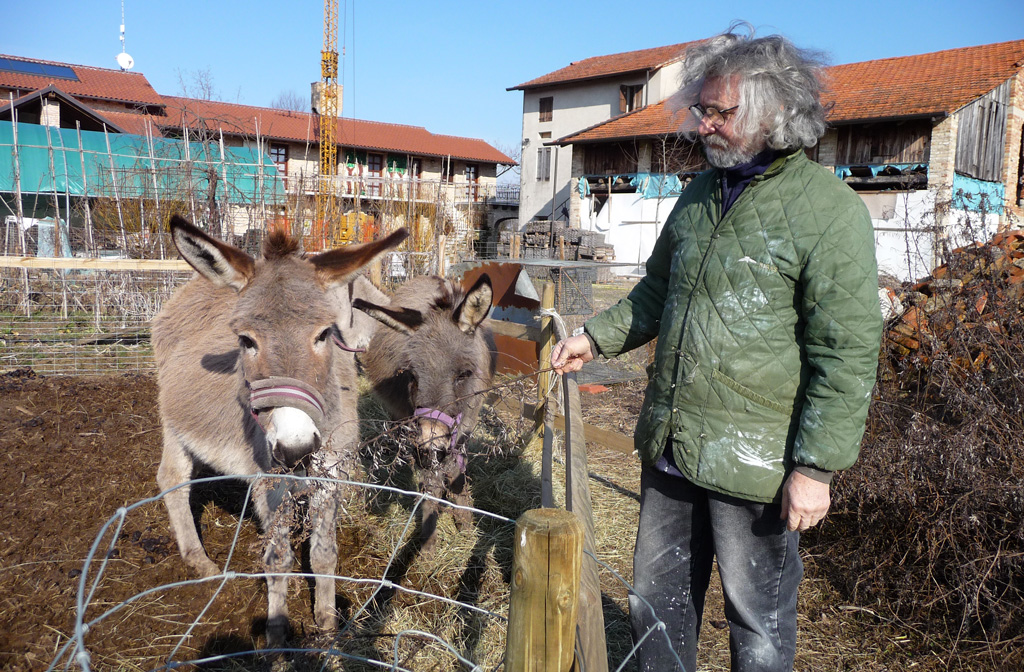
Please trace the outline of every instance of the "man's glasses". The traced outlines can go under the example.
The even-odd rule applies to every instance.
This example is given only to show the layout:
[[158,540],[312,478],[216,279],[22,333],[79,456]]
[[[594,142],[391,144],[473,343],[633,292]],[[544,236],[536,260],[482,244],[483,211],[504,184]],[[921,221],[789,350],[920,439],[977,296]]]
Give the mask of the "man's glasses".
[[714,107],[704,107],[701,103],[696,103],[688,108],[697,120],[699,122],[706,119],[710,125],[717,128],[725,124],[727,120],[727,115],[731,115],[738,109],[739,105],[720,110]]

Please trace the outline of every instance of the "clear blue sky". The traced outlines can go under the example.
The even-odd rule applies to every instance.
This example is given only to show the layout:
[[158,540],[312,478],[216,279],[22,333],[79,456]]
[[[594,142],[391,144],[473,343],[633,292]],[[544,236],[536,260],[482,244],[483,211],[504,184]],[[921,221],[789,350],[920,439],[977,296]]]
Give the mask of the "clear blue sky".
[[[587,57],[690,41],[725,31],[733,19],[749,20],[761,34],[782,33],[801,46],[823,49],[838,64],[1024,38],[1024,0],[784,2],[733,0],[691,3],[661,0],[634,3],[598,1],[514,0],[502,3],[437,0],[433,2],[339,0],[338,51],[343,47],[344,117],[423,126],[432,132],[480,138],[505,149],[520,144],[522,94],[505,89]],[[181,81],[204,71],[211,75],[217,99],[265,107],[282,92],[291,91],[308,100],[310,83],[320,78],[319,57],[323,41],[323,3],[315,0],[180,0],[169,2],[124,0],[125,49],[160,94],[182,94]],[[18,2],[5,2],[0,53],[116,69],[115,57],[120,51],[121,0]]]

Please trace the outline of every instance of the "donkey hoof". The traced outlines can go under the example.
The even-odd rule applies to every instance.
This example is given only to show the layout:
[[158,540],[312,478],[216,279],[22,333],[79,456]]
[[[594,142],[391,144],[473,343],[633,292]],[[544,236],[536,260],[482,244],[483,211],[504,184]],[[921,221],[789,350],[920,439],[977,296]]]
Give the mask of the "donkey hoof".
[[472,530],[472,512],[465,509],[453,509],[453,516],[456,527],[459,532],[466,532]]
[[339,620],[338,615],[334,609],[329,609],[327,613],[318,612],[315,616],[315,620],[318,628],[321,632],[328,633],[332,633],[337,630]]
[[199,553],[192,553],[184,557],[185,564],[189,567],[201,578],[210,578],[221,574],[221,569],[204,553],[200,551]]
[[283,616],[276,616],[268,619],[266,625],[266,637],[268,649],[276,649],[284,647],[289,631],[289,626],[287,617]]

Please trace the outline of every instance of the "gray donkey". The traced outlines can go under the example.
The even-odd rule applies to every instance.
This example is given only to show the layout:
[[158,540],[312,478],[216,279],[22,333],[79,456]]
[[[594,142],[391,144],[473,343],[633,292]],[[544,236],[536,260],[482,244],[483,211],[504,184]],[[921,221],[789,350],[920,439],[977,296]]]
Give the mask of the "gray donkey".
[[[158,372],[159,402],[164,444],[157,479],[161,490],[171,490],[164,498],[179,551],[187,565],[204,577],[220,572],[202,547],[190,507],[189,481],[199,463],[229,476],[309,467],[310,475],[344,478],[358,461],[357,374],[352,345],[344,342],[356,326],[351,301],[358,290],[357,271],[381,253],[398,245],[408,234],[403,229],[378,242],[350,246],[307,257],[299,253],[299,240],[274,232],[266,239],[260,260],[211,237],[178,216],[170,221],[171,236],[180,254],[199,274],[175,293],[153,321],[152,336]],[[268,573],[288,573],[293,563],[288,516],[277,508],[287,511],[293,502],[287,488],[253,488],[255,510],[270,538],[263,558]],[[311,500],[310,562],[315,574],[334,575],[337,567],[336,500],[333,484],[315,486]],[[287,577],[270,576],[268,582],[267,642],[272,648],[283,644],[287,631]],[[329,631],[338,627],[333,578],[316,577],[315,617],[318,627]]]
[[[375,391],[394,419],[416,418],[416,435],[414,453],[420,476],[420,490],[426,494],[464,506],[473,504],[466,483],[464,441],[476,426],[484,392],[490,387],[496,364],[496,347],[487,319],[492,303],[492,289],[488,276],[484,275],[466,292],[459,283],[436,277],[418,277],[396,289],[388,307],[357,298],[352,305],[375,318],[388,328],[377,330],[362,361]],[[428,499],[422,504],[421,551],[430,553],[436,541],[438,502]],[[471,522],[471,511],[455,508],[456,522],[462,527]]]

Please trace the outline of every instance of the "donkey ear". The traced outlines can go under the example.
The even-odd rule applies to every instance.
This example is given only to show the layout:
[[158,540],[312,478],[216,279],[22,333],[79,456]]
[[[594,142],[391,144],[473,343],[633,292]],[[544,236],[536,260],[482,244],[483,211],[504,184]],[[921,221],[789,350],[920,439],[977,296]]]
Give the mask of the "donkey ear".
[[362,311],[389,327],[404,334],[411,335],[423,322],[423,316],[419,311],[407,308],[394,309],[374,304],[357,297],[352,304],[354,308]]
[[318,277],[325,287],[331,287],[346,283],[364,266],[369,263],[380,254],[397,246],[409,236],[407,229],[400,228],[382,240],[361,244],[342,247],[311,257],[310,261],[314,264]]
[[453,318],[460,330],[467,334],[472,335],[476,329],[487,317],[492,306],[493,292],[488,274],[482,274],[467,293],[466,297],[454,311]]
[[245,287],[253,277],[255,270],[255,263],[252,257],[239,249],[213,238],[178,215],[174,215],[169,223],[172,239],[180,255],[200,274],[218,286],[227,286],[239,291]]

